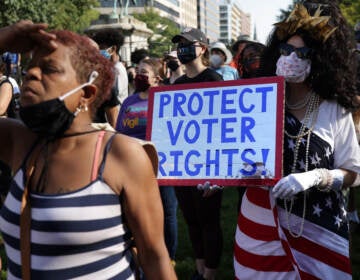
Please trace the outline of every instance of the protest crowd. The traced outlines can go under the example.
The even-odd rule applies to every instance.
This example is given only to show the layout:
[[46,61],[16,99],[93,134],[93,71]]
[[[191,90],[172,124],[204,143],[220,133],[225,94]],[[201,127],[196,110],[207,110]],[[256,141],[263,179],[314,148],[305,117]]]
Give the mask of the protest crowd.
[[[47,24],[25,20],[0,28],[0,228],[6,261],[2,263],[8,279],[180,279],[176,274],[177,251],[179,244],[178,216],[182,215],[190,243],[193,270],[190,280],[226,280],[218,272],[223,254],[232,254],[234,279],[352,279],[351,253],[351,234],[360,232],[356,190],[360,183],[360,23],[353,29],[347,24],[336,1],[306,0],[297,5],[285,19],[275,23],[265,45],[243,34],[230,47],[220,41],[211,43],[201,29],[185,28],[172,38],[173,48],[161,57],[152,57],[147,49],[135,50],[131,55],[131,63],[125,63],[119,55],[125,36],[114,29],[100,29],[90,35],[82,35],[66,30],[49,30]],[[227,188],[237,188],[237,222],[233,236],[233,252],[224,252],[224,235],[221,220],[221,207]]]

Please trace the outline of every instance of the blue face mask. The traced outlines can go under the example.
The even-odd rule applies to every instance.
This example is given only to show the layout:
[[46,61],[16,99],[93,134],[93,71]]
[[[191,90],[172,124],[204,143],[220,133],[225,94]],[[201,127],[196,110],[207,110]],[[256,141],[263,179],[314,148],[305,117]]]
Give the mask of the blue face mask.
[[111,55],[108,51],[107,49],[101,49],[100,52],[100,54],[106,58],[106,59],[110,60],[111,56]]

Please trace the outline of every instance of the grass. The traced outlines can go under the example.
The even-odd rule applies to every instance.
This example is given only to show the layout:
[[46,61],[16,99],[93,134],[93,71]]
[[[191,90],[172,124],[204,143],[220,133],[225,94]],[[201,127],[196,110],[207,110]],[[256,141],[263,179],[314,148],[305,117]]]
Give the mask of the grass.
[[[224,248],[221,262],[218,273],[218,280],[230,280],[234,279],[233,266],[233,248],[234,236],[237,218],[237,207],[238,193],[235,188],[229,188],[224,191],[221,216],[222,214],[222,223],[224,239]],[[178,217],[179,243],[177,252],[176,263],[176,272],[179,280],[189,280],[195,269],[191,246],[187,231],[187,228],[179,210]],[[351,254],[352,258],[353,274],[353,280],[360,280],[360,235],[359,232],[352,234]],[[357,208],[360,212],[360,188],[356,189],[357,204]],[[3,263],[3,266],[5,264],[3,248],[0,252]],[[6,275],[5,271],[1,271],[1,280],[6,279]]]

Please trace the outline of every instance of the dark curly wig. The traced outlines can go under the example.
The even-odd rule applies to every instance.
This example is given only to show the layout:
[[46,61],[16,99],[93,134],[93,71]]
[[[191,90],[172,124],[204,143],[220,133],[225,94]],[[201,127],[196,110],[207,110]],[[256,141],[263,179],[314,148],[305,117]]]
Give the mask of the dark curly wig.
[[326,4],[324,11],[321,15],[330,16],[330,24],[337,27],[336,31],[331,35],[325,43],[311,38],[309,32],[299,29],[294,34],[290,34],[284,39],[280,41],[276,35],[276,27],[269,36],[267,43],[267,47],[264,53],[261,67],[263,76],[271,76],[275,75],[276,69],[276,63],[280,55],[278,48],[280,43],[285,42],[294,35],[298,35],[302,37],[307,47],[312,48],[315,52],[312,58],[312,65],[310,74],[306,81],[313,89],[318,94],[324,99],[331,100],[336,100],[342,106],[347,109],[354,109],[354,104],[353,100],[356,93],[356,63],[352,58],[352,49],[354,49],[355,43],[352,32],[341,12],[338,4],[336,0],[312,0],[308,1],[303,1],[303,5],[307,8],[312,16],[314,8],[321,4]]

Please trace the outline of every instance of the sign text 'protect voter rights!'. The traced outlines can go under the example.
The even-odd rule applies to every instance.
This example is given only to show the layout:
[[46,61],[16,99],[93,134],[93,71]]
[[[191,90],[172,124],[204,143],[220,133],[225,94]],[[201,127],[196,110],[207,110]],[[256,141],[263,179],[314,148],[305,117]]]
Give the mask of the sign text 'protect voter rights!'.
[[280,77],[266,77],[268,78],[246,79],[233,81],[213,82],[157,87],[150,90],[149,100],[147,138],[155,144],[158,154],[159,160],[158,181],[160,185],[188,186],[202,184],[206,181],[219,185],[237,186],[272,185],[282,176],[282,148],[284,109],[284,80]]

